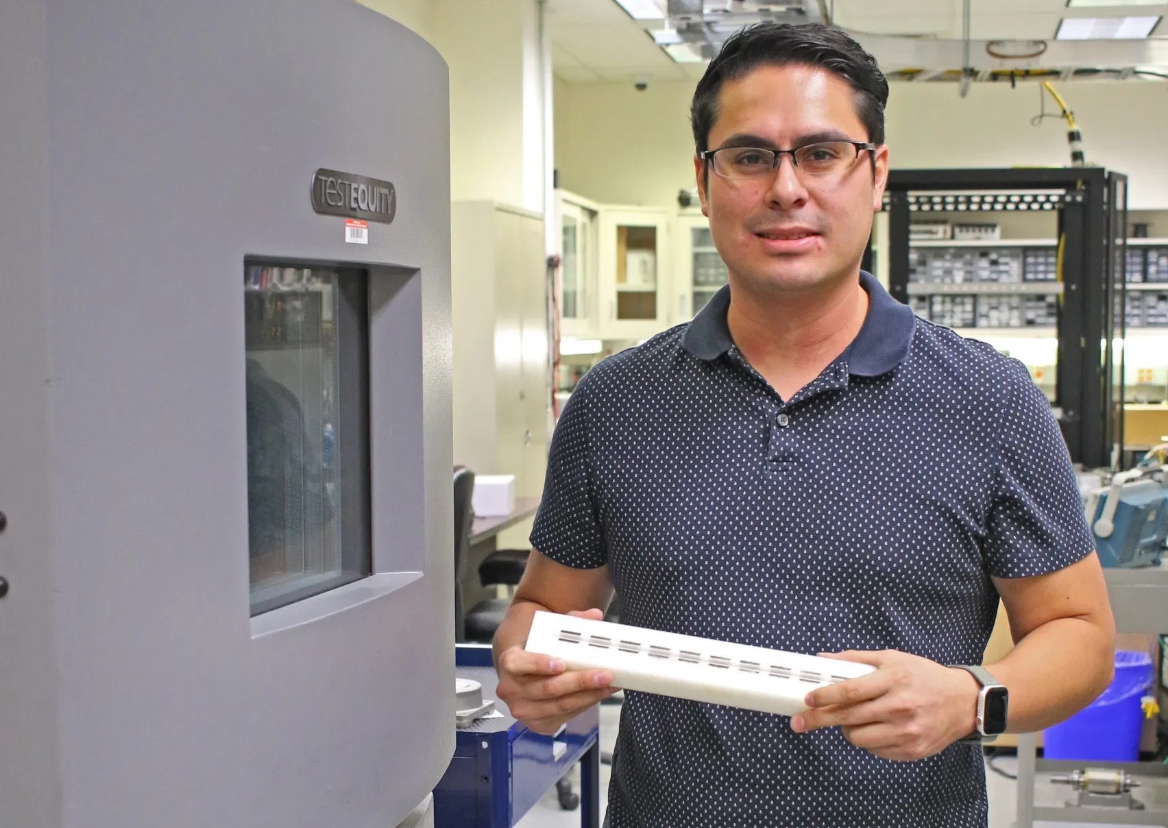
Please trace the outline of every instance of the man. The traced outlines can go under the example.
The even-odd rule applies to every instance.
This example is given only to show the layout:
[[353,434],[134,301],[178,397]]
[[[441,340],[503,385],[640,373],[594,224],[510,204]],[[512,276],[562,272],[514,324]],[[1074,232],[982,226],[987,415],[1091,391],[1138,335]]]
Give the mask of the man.
[[[606,671],[573,671],[522,649],[534,611],[546,609],[598,618],[616,588],[623,623],[803,653],[830,653],[877,667],[872,675],[811,692],[809,712],[794,719],[628,692],[614,759],[609,811],[612,828],[747,826],[946,828],[987,825],[987,802],[976,710],[984,687],[1009,689],[1008,730],[1030,732],[1061,721],[1090,702],[1111,681],[1114,631],[1104,585],[1064,444],[1045,399],[1019,363],[917,318],[859,267],[890,168],[882,121],[889,88],[873,59],[843,33],[828,28],[761,25],[733,37],[709,67],[694,96],[695,165],[702,206],[729,273],[729,285],[692,321],[599,364],[575,390],[557,428],[528,568],[495,645],[500,695],[519,719],[545,733],[613,691]],[[981,680],[962,666],[980,664],[1001,595],[1017,646]]]

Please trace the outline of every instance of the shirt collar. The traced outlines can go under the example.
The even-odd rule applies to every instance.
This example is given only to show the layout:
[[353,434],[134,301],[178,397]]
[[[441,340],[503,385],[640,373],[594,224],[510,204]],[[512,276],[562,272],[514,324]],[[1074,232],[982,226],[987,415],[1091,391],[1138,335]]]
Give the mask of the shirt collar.
[[[862,329],[843,355],[851,375],[872,377],[879,376],[895,368],[908,355],[915,326],[915,315],[909,307],[895,300],[871,274],[861,270],[860,281],[869,296],[869,307]],[[727,323],[727,313],[730,303],[730,289],[728,285],[720,289],[690,323],[683,337],[683,348],[698,358],[711,361],[726,353],[734,345]]]

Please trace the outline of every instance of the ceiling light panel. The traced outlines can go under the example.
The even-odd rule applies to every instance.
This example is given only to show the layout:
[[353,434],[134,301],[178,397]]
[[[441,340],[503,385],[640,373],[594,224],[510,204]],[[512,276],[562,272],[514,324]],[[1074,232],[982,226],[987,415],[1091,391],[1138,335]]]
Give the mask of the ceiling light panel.
[[637,20],[661,20],[665,18],[665,0],[615,0],[631,17]]
[[1065,18],[1061,20],[1056,39],[1063,40],[1139,39],[1146,39],[1156,27],[1160,19],[1159,16],[1140,16],[1138,17],[1099,17]]
[[1115,7],[1160,6],[1165,5],[1165,0],[1068,0],[1068,8],[1092,8]]
[[685,43],[673,45],[666,45],[663,48],[676,63],[706,63],[706,58],[702,56],[699,44]]

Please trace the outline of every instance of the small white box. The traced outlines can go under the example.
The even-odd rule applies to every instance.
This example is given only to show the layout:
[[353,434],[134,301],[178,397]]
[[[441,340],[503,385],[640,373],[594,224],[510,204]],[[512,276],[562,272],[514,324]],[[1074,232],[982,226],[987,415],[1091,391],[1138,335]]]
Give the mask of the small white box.
[[476,517],[487,517],[506,516],[512,513],[515,507],[515,475],[483,475],[476,476],[472,502],[472,507]]

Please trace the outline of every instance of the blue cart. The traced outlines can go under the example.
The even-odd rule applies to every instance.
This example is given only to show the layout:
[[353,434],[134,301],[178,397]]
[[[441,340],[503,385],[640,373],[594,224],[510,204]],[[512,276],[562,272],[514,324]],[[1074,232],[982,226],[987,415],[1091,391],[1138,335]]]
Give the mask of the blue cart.
[[497,679],[488,645],[456,645],[456,676],[480,682],[484,699],[492,699],[504,716],[479,720],[466,729],[457,729],[455,754],[435,792],[435,828],[511,828],[578,762],[581,768],[581,828],[599,828],[599,707],[593,707],[568,722],[555,737],[537,734],[515,720],[496,696]]

